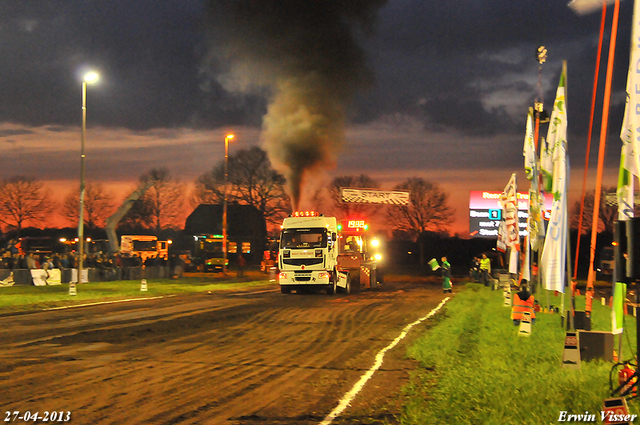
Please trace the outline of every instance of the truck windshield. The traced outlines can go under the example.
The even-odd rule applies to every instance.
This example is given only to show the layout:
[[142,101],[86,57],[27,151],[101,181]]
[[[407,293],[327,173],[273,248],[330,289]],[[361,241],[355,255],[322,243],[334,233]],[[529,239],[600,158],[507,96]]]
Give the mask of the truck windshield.
[[156,241],[154,240],[150,241],[146,241],[134,240],[133,243],[133,250],[136,251],[156,251]]
[[304,229],[287,229],[283,231],[281,238],[281,248],[289,249],[320,248],[327,248],[327,232],[325,228],[306,228]]
[[197,246],[198,250],[202,253],[208,258],[223,258],[222,241],[216,240],[200,240]]

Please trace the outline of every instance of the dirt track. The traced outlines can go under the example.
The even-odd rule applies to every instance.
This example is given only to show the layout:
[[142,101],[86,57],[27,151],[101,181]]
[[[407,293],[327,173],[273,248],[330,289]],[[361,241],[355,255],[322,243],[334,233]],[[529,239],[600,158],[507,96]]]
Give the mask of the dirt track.
[[[320,422],[373,363],[375,354],[398,336],[404,326],[424,316],[444,298],[440,286],[426,283],[386,282],[382,289],[358,294],[329,296],[323,294],[281,295],[274,287],[247,293],[203,294],[45,312],[0,318],[0,379],[0,411],[71,411],[74,424],[310,424]],[[384,417],[392,423],[402,401],[398,392],[415,365],[404,357],[407,343],[427,327],[429,323],[417,326],[402,343],[388,353],[381,368],[335,424],[379,423]]]

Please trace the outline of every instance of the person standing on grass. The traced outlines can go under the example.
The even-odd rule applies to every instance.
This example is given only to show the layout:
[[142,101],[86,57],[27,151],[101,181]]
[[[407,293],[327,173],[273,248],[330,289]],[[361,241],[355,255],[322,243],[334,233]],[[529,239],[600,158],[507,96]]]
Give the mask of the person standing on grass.
[[531,324],[535,323],[534,296],[529,291],[527,281],[523,278],[520,283],[520,291],[514,295],[511,319],[512,318],[514,325],[519,325],[525,312],[529,312],[531,316]]
[[482,254],[482,258],[480,261],[480,270],[482,277],[482,281],[484,284],[484,286],[489,286],[489,280],[491,277],[490,272],[491,274],[491,262],[489,258],[488,259],[486,254]]
[[441,259],[442,263],[441,267],[442,269],[443,285],[443,293],[452,293],[451,274],[451,269],[450,271],[451,265],[447,260],[447,256],[443,256]]

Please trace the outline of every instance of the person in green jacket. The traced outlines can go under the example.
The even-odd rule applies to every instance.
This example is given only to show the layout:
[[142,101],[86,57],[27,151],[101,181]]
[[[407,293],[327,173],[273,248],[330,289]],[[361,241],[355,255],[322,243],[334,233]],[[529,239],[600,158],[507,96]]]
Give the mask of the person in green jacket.
[[441,258],[442,263],[441,268],[442,268],[443,286],[443,293],[452,293],[451,275],[450,264],[447,260],[446,255]]
[[480,261],[480,270],[482,277],[482,281],[484,284],[484,286],[489,286],[489,279],[492,277],[490,276],[491,270],[491,259],[487,258],[486,254],[482,254],[482,258]]

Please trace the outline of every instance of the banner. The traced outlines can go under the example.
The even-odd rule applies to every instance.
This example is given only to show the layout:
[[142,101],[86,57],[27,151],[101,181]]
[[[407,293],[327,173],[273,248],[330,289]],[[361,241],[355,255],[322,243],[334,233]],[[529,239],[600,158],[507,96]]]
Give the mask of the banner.
[[341,188],[341,202],[346,203],[382,204],[401,205],[409,205],[410,201],[410,192],[397,190],[393,191],[385,191],[373,189],[347,188]]
[[624,168],[634,175],[640,178],[640,90],[637,89],[640,87],[640,22],[640,2],[636,0],[634,6],[631,35],[631,48],[626,90],[627,96],[623,124],[620,137],[623,143]]
[[46,286],[48,274],[47,274],[46,270],[40,269],[31,269],[30,272],[32,277],[33,283],[36,286]]
[[503,208],[503,212],[506,235],[506,246],[519,251],[519,235],[518,212],[516,193],[517,189],[516,177],[516,173],[512,173],[511,177],[501,196],[500,200]]
[[47,279],[47,284],[50,285],[60,285],[61,283],[61,270],[59,269],[52,269],[48,270],[49,275]]
[[523,152],[524,160],[524,167],[528,181],[534,178],[536,166],[537,161],[536,156],[534,140],[534,136],[532,126],[532,122],[533,110],[534,109],[530,108],[527,118]]
[[569,168],[567,152],[566,132],[567,126],[565,94],[566,69],[563,65],[563,70],[557,91],[547,137],[548,142],[553,146],[553,170],[552,189],[554,197],[551,214],[540,264],[540,275],[545,289],[564,292],[566,274],[568,234],[567,190],[568,186]]

